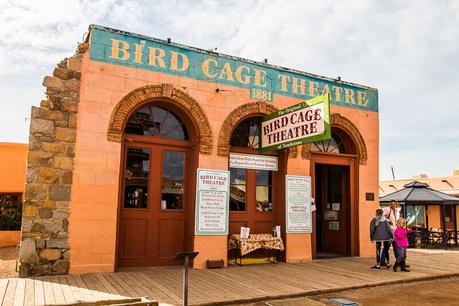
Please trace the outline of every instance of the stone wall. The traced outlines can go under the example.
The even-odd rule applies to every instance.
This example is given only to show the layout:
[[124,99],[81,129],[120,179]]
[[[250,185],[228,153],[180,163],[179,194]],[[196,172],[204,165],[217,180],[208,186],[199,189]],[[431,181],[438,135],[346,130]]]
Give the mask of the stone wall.
[[87,44],[80,44],[75,55],[59,63],[53,72],[53,76],[46,76],[43,81],[46,91],[47,99],[42,101],[39,107],[32,107],[28,152],[21,235],[21,245],[19,258],[20,264],[19,273],[21,277],[30,276],[60,274],[67,274],[69,267],[68,223],[73,173],[73,165],[76,134],[76,127],[80,87],[80,70],[82,57],[87,48]]

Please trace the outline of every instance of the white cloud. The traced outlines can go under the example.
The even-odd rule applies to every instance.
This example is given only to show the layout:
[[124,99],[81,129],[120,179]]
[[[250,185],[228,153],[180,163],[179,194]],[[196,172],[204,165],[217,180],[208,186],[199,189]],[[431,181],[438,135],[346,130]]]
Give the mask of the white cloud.
[[88,25],[92,23],[102,23],[115,26],[126,23],[137,26],[141,10],[133,1],[120,3],[113,0],[79,1],[75,0],[65,1],[56,0],[52,1],[13,1],[5,1],[0,7],[0,50],[0,64],[3,68],[0,74],[5,74],[11,71],[29,71],[53,65],[64,57],[71,55],[74,51],[78,42],[82,42],[84,33],[88,31]]
[[[41,79],[44,73],[51,73],[53,66],[65,56],[71,55],[90,22],[162,38],[170,37],[175,41],[203,48],[218,47],[218,51],[256,60],[268,59],[270,63],[333,77],[340,76],[345,80],[379,88],[381,134],[381,178],[389,178],[386,168],[404,161],[396,167],[408,175],[423,172],[433,175],[447,175],[452,168],[459,166],[459,129],[455,123],[458,112],[459,92],[456,88],[459,83],[459,76],[456,72],[459,62],[459,2],[451,0],[385,1],[370,0],[322,1],[266,1],[256,0],[242,1],[165,1],[117,1],[113,0],[85,1],[5,1],[0,6],[0,76],[15,73],[27,78]],[[9,83],[7,79],[0,84],[0,103],[5,103],[4,93],[21,97],[21,93],[7,89]],[[11,137],[10,133],[0,131],[0,139]],[[21,131],[13,139],[27,139]],[[35,88],[41,89],[41,84],[37,80]]]

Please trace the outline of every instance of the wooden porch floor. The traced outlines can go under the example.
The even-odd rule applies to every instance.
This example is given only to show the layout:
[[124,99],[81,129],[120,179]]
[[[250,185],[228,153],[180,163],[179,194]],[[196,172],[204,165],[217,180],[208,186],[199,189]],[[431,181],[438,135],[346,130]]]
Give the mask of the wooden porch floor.
[[[222,269],[190,270],[189,302],[193,305],[200,305],[238,301],[242,302],[252,299],[304,295],[339,289],[369,286],[377,284],[459,274],[459,251],[439,251],[409,250],[408,258],[412,272],[408,273],[395,273],[390,270],[373,271],[369,267],[374,264],[374,258],[343,258],[320,260],[299,264],[269,264],[231,267]],[[121,300],[134,297],[148,297],[162,304],[181,305],[182,273],[181,267],[158,267],[113,273],[101,273],[20,279],[16,278],[0,279],[0,300],[3,305],[52,305],[73,304],[79,301]]]

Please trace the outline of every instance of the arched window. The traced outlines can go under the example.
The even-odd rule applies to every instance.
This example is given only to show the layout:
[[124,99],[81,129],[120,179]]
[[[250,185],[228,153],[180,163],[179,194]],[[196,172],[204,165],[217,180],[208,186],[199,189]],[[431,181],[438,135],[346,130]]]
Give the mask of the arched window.
[[260,117],[254,118],[249,118],[242,121],[235,129],[231,137],[230,144],[231,146],[240,147],[244,147],[252,149],[258,150],[259,146],[259,137]]
[[344,153],[344,149],[343,145],[339,139],[335,137],[330,138],[330,139],[322,141],[312,143],[311,151],[316,152],[337,153],[337,154],[342,153]]
[[155,136],[165,138],[180,140],[188,140],[189,138],[188,132],[184,123],[177,115],[170,111],[158,106],[149,105],[145,105],[132,114],[128,121],[124,130],[125,133],[130,134],[149,136]]
[[311,152],[319,152],[341,154],[355,154],[356,152],[355,148],[351,139],[345,132],[340,130],[336,128],[332,128],[331,134],[332,134],[330,139],[322,141],[312,143],[311,148]]
[[[274,225],[274,217],[273,213],[275,210],[274,198],[276,183],[277,173],[273,171],[252,169],[230,167],[230,212],[232,212],[230,219],[230,232],[238,232],[241,225],[251,227],[251,233],[264,232],[271,232],[271,226]],[[240,122],[233,131],[230,141],[230,157],[239,154],[254,154],[259,156],[259,132],[261,124],[260,117],[250,117]],[[277,155],[276,151],[268,155]]]

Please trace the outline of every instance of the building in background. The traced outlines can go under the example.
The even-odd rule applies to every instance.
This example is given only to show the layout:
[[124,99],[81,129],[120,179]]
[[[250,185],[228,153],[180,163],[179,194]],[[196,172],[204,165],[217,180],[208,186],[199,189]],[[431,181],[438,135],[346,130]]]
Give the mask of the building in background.
[[[392,180],[382,181],[379,184],[380,197],[381,197],[404,188],[403,187],[414,180],[428,184],[430,188],[437,190],[452,196],[459,197],[459,170],[454,170],[452,176],[440,177],[429,177],[425,174],[418,175],[411,179]],[[407,218],[412,221],[409,225],[414,227],[434,229],[439,229],[442,227],[441,222],[441,206],[428,205],[428,206],[407,207]],[[459,207],[453,206],[446,206],[445,214],[446,228],[449,230],[454,230],[455,226],[454,227],[455,221],[458,227],[459,223],[455,220],[455,216],[459,216]]]
[[[194,268],[205,268],[207,260],[216,259],[228,263],[228,235],[239,233],[242,227],[248,227],[253,234],[271,233],[278,225],[285,248],[280,257],[287,262],[303,262],[331,253],[342,256],[368,256],[373,254],[373,246],[369,240],[368,223],[378,206],[378,173],[379,129],[378,98],[376,89],[343,81],[182,45],[176,43],[98,26],[91,26],[85,43],[80,44],[75,55],[62,61],[44,81],[47,97],[32,113],[20,257],[20,275],[34,275],[114,271],[122,267],[171,265],[177,252],[194,250],[200,253],[193,262]],[[330,117],[331,139],[260,154],[258,139],[261,117],[324,94],[331,97]],[[287,194],[305,191],[286,188],[286,175],[312,178],[312,195],[315,199],[315,211],[310,219],[296,222],[312,222],[312,231],[287,232]],[[229,203],[221,211],[218,187],[202,194],[196,181],[228,185],[227,197]],[[211,174],[197,177],[198,170]],[[214,227],[223,226],[224,231],[215,231]],[[231,174],[227,182],[224,173]]]
[[27,144],[11,143],[0,142],[0,247],[19,245],[21,224],[22,203],[25,181],[26,166]]

